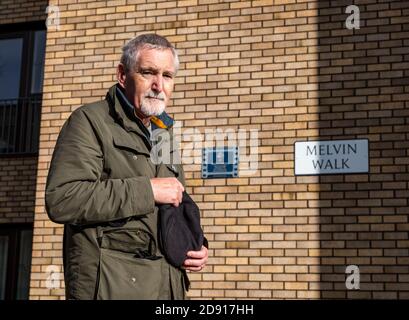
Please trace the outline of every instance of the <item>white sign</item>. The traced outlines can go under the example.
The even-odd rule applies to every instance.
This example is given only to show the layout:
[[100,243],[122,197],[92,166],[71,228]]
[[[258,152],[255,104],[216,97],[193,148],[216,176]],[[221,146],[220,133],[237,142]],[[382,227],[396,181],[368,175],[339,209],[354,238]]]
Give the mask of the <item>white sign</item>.
[[353,173],[366,173],[369,171],[368,150],[368,140],[364,139],[359,139],[355,140],[343,140],[321,141],[308,141],[295,143],[295,175],[309,175],[330,174]]

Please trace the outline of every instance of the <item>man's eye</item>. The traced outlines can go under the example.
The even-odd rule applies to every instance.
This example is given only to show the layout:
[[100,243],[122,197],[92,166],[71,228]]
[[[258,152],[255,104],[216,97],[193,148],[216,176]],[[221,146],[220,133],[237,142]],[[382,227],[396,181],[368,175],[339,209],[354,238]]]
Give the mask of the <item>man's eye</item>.
[[173,75],[169,74],[164,74],[165,79],[166,78],[171,79],[173,78]]
[[153,74],[152,71],[147,70],[143,70],[142,73],[144,75],[152,75]]

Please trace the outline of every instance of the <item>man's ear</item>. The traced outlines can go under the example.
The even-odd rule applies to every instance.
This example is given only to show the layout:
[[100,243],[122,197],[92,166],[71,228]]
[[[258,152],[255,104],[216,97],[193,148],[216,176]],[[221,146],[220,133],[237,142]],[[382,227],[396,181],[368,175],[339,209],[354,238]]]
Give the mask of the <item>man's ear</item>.
[[123,64],[121,63],[119,63],[117,67],[117,79],[120,86],[124,89],[125,89],[126,75],[125,68]]

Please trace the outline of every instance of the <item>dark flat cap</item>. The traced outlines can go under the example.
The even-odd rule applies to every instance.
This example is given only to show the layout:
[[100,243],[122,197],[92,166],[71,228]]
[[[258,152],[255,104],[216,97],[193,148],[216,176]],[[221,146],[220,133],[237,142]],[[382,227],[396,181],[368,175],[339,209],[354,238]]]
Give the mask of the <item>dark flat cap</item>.
[[181,267],[187,257],[186,255],[188,251],[199,251],[204,243],[204,237],[200,222],[200,210],[196,204],[186,192],[183,192],[183,197],[182,202],[178,207],[168,204],[166,204],[159,206],[159,214],[158,218],[159,228],[159,242],[162,251],[169,263],[176,267]]

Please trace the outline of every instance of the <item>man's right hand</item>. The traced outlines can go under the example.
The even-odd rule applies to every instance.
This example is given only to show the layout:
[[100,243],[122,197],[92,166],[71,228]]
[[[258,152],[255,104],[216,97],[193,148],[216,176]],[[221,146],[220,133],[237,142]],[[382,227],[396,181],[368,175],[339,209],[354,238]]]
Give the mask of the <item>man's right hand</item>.
[[173,177],[167,178],[154,178],[150,179],[151,184],[154,196],[155,202],[159,204],[172,204],[177,208],[182,201],[182,195],[184,188],[180,181]]

